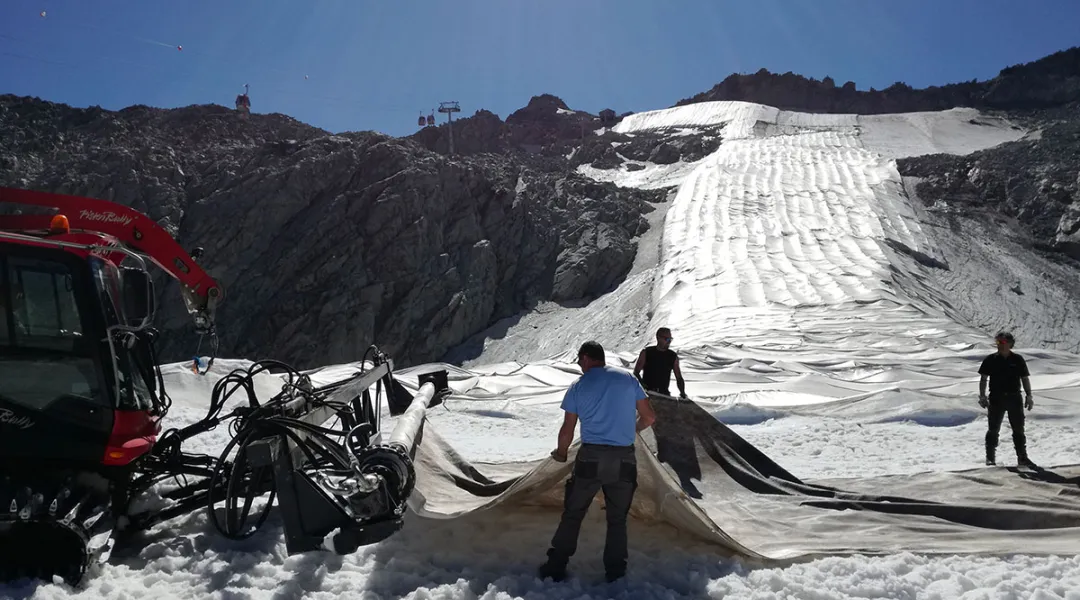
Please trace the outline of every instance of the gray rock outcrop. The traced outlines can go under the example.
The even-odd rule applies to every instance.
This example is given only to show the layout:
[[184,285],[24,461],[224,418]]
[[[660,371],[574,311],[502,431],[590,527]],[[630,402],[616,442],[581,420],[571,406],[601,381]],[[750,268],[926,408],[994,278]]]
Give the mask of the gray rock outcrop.
[[1016,115],[1032,133],[1024,139],[965,156],[933,155],[902,159],[896,164],[902,176],[919,178],[916,193],[926,203],[939,206],[943,210],[973,213],[990,211],[1015,221],[1034,246],[1080,259],[1080,102],[1057,108]]

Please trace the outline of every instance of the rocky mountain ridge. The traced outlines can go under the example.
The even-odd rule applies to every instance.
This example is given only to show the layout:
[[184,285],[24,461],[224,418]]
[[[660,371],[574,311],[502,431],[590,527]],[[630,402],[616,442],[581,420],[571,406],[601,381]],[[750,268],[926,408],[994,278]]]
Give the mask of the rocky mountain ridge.
[[848,81],[839,86],[827,75],[821,81],[792,73],[774,74],[764,68],[752,74],[732,74],[710,90],[679,101],[675,106],[711,101],[742,101],[760,103],[785,110],[832,113],[872,114],[946,110],[957,106],[991,110],[1032,110],[1053,108],[1080,101],[1080,45],[1057,52],[1037,60],[1004,68],[992,79],[980,82],[976,80],[917,89],[899,81],[882,90],[858,91],[854,82]]

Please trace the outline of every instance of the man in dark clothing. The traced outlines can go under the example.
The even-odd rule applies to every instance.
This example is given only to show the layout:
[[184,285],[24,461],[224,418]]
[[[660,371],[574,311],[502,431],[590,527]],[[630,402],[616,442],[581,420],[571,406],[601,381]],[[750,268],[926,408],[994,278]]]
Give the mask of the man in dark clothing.
[[567,391],[563,401],[564,421],[558,435],[558,446],[551,454],[556,461],[565,462],[579,418],[581,423],[581,443],[571,475],[566,485],[562,518],[552,539],[547,562],[539,568],[540,579],[550,577],[556,581],[564,580],[569,559],[576,551],[581,524],[597,492],[603,489],[606,509],[607,529],[603,560],[608,582],[614,581],[625,575],[628,552],[627,519],[637,484],[637,467],[634,443],[638,432],[648,428],[655,419],[648,397],[635,378],[626,371],[606,366],[604,350],[600,344],[590,341],[579,349],[578,362],[583,374]]
[[[980,367],[979,405],[988,409],[988,429],[985,440],[987,465],[994,465],[1000,427],[1007,413],[1012,432],[1014,445],[1019,465],[1032,467],[1036,465],[1027,457],[1024,427],[1024,408],[1030,411],[1034,407],[1028,368],[1022,356],[1011,351],[1016,341],[1011,333],[1001,332],[995,336],[997,351],[984,359]],[[1022,401],[1020,391],[1022,384],[1027,397]],[[986,393],[989,379],[989,398]]]
[[684,380],[681,374],[677,352],[670,349],[670,344],[673,339],[669,328],[659,328],[656,334],[657,344],[646,348],[641,351],[634,369],[634,376],[637,377],[644,389],[671,396],[669,389],[671,376],[673,372],[680,392],[680,399],[687,399]]

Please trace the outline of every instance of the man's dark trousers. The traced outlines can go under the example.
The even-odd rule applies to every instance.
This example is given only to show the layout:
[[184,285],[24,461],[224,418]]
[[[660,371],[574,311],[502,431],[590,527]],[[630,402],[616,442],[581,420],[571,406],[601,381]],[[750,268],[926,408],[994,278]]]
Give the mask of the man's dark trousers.
[[1019,393],[1009,393],[989,396],[988,421],[988,429],[985,442],[987,458],[995,460],[995,452],[998,445],[999,432],[1004,418],[1007,414],[1013,438],[1014,445],[1018,459],[1022,460],[1026,458],[1026,437],[1024,431],[1025,420],[1023,399]]
[[587,444],[582,443],[576,458],[572,475],[566,485],[563,514],[548,551],[548,565],[558,571],[564,570],[570,558],[576,551],[581,524],[597,492],[603,490],[605,500],[607,525],[605,549],[603,559],[608,579],[620,577],[625,574],[628,552],[627,518],[637,485],[637,465],[633,446],[614,446]]

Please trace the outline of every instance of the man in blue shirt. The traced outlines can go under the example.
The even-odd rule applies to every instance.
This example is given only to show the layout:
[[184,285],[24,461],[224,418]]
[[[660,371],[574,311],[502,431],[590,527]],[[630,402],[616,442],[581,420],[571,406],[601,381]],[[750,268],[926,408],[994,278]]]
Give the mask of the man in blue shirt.
[[655,419],[647,394],[632,373],[606,365],[604,349],[598,342],[590,341],[582,345],[578,353],[578,364],[584,373],[566,392],[561,407],[565,412],[563,424],[558,435],[558,445],[551,456],[561,462],[565,462],[579,419],[581,424],[581,444],[571,476],[566,485],[562,518],[552,540],[547,562],[539,568],[539,577],[560,581],[565,578],[567,563],[576,550],[581,524],[597,492],[603,489],[606,507],[607,531],[603,561],[608,582],[625,576],[627,557],[627,518],[637,485],[637,469],[634,444],[638,432],[651,426]]

